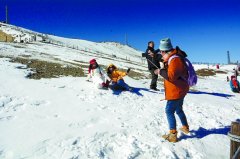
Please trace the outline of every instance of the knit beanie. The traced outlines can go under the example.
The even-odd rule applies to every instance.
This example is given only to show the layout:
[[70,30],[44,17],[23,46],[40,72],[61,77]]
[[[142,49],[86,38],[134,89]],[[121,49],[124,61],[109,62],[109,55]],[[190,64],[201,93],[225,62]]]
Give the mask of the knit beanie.
[[173,47],[171,43],[171,40],[169,38],[165,38],[165,39],[160,40],[160,44],[159,49],[162,51],[169,51],[173,49]]
[[91,69],[91,65],[95,64],[96,62],[96,60],[95,59],[91,59],[89,62],[90,64],[88,69],[88,73],[90,73],[92,68]]
[[97,60],[93,59],[88,62],[91,64],[93,64],[97,62],[95,61]]

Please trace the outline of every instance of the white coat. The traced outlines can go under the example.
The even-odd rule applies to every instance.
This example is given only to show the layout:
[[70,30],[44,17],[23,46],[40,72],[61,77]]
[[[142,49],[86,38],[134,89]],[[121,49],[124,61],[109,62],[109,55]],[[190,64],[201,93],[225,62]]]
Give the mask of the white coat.
[[89,80],[92,79],[92,81],[96,88],[100,88],[99,89],[103,87],[102,83],[106,83],[107,79],[110,80],[108,76],[106,74],[104,70],[99,66],[95,69],[91,69],[89,75],[88,73],[87,81],[91,81]]

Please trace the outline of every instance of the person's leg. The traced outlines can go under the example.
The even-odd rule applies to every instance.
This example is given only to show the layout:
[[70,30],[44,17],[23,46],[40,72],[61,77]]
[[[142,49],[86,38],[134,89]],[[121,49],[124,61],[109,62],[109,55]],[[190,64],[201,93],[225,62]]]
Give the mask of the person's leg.
[[130,87],[125,83],[123,79],[121,79],[117,81],[117,84],[127,90],[129,90]]
[[152,89],[156,89],[157,88],[157,84],[158,74],[157,76],[154,72],[154,69],[151,69],[150,71],[152,79],[151,81],[150,88]]
[[164,139],[169,141],[170,142],[177,142],[178,139],[177,138],[176,124],[176,120],[174,115],[176,108],[176,103],[175,105],[176,101],[174,100],[168,100],[167,103],[165,111],[166,113],[169,126],[170,131],[169,134],[164,135],[162,136]]
[[187,119],[182,107],[183,105],[184,98],[177,100],[177,103],[176,112],[178,116],[179,117],[182,124],[182,126],[186,127],[187,128],[188,128],[188,124]]
[[232,88],[232,91],[236,93],[239,91],[235,88]]
[[109,84],[109,88],[115,90],[116,90],[118,86],[116,82],[111,82],[113,83]]
[[240,93],[240,87],[238,87],[237,92]]
[[176,119],[174,114],[176,110],[176,101],[174,100],[168,100],[167,103],[165,111],[167,118],[169,126],[170,131],[176,131]]

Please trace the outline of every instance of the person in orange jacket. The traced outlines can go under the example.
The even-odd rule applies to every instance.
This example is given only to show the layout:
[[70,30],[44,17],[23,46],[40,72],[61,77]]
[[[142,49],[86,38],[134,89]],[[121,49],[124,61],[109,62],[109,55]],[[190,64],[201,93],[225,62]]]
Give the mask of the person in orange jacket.
[[[186,53],[182,51],[177,47],[174,49],[169,38],[165,38],[160,41],[160,48],[159,48],[162,55],[162,58],[164,62],[164,69],[161,69],[159,73],[164,79],[165,97],[167,101],[166,108],[165,110],[169,126],[170,131],[168,135],[163,135],[162,137],[170,142],[177,142],[177,132],[176,125],[175,112],[179,117],[182,124],[182,126],[180,130],[185,133],[189,133],[189,128],[186,116],[183,110],[183,106],[184,98],[189,90],[189,86],[187,82],[184,78],[187,79],[188,75],[187,69],[186,69],[184,61],[182,61],[181,57],[187,57]],[[177,55],[177,57],[172,59],[168,65],[168,62],[169,58],[174,55]]]
[[123,77],[127,75],[129,73],[130,69],[129,68],[127,72],[125,72],[119,71],[115,65],[111,64],[107,67],[107,73],[108,75],[111,80],[111,85],[108,86],[115,90],[127,90],[132,91],[132,89],[128,84],[127,85],[123,79]]

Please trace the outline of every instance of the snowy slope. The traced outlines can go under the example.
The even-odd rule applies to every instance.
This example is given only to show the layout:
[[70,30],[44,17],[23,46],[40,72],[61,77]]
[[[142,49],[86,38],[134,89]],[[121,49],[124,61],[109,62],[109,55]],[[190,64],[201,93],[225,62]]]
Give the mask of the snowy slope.
[[[2,84],[0,87],[0,128],[1,132],[0,137],[0,158],[6,159],[13,158],[120,158],[227,158],[229,155],[229,140],[226,134],[232,121],[239,119],[240,107],[239,102],[240,94],[234,94],[230,92],[228,84],[222,77],[204,79],[200,79],[197,89],[203,94],[187,94],[184,106],[192,131],[190,136],[183,136],[181,141],[175,144],[165,142],[160,136],[167,133],[168,128],[164,111],[166,101],[160,101],[164,96],[162,92],[158,93],[147,90],[148,84],[143,81],[136,81],[129,78],[124,79],[132,86],[139,89],[137,93],[123,92],[115,96],[111,90],[96,90],[91,83],[85,81],[85,78],[67,78],[32,80],[24,78],[28,71],[16,69],[19,64],[8,63],[8,59],[2,58],[0,61],[0,81]],[[214,92],[222,93],[234,96],[227,98],[210,94]]]
[[[72,39],[65,38],[49,35],[48,37],[49,39],[61,42],[63,45],[72,46],[81,50],[86,50],[86,51],[103,53],[104,54],[115,55],[118,57],[125,58],[131,56],[139,59],[141,55],[141,52],[129,47],[125,45],[122,45],[118,43],[110,42],[100,43],[92,42],[84,40]],[[123,51],[124,50],[126,51]]]
[[[64,77],[53,79],[34,80],[25,78],[29,70],[16,68],[22,64],[10,63],[8,58],[0,58],[0,159],[17,159],[21,158],[38,159],[78,159],[131,159],[135,158],[142,159],[174,159],[178,158],[205,159],[212,158],[222,159],[229,158],[230,148],[230,141],[226,134],[229,130],[232,121],[239,120],[240,108],[240,94],[233,94],[225,77],[233,74],[234,65],[220,66],[220,70],[228,71],[228,74],[218,74],[214,76],[199,79],[198,85],[193,88],[199,92],[189,92],[185,98],[184,109],[188,119],[191,131],[190,135],[177,134],[181,141],[174,144],[165,141],[160,137],[169,131],[165,111],[166,101],[161,101],[164,97],[163,91],[155,92],[148,89],[150,83],[150,79],[136,80],[127,77],[123,78],[129,85],[135,88],[134,92],[114,92],[110,90],[98,90],[84,77]],[[134,53],[130,54],[132,63],[120,58],[110,58],[106,55],[94,54],[85,50],[78,50],[60,46],[40,43],[26,44],[12,44],[0,43],[0,56],[28,56],[32,58],[53,61],[84,63],[96,57],[100,64],[107,65],[113,63],[120,67],[146,70],[148,75],[146,64],[141,64],[140,59],[136,58]],[[130,49],[122,47],[114,47],[109,43],[99,43],[75,41],[86,48],[90,47],[110,55],[117,50],[124,55]],[[195,69],[207,68],[207,65],[195,65]],[[178,129],[181,123],[177,117]],[[66,39],[61,42],[71,41],[73,39]],[[161,82],[158,87],[163,90]],[[210,67],[215,69],[214,65]]]
[[141,54],[142,52],[132,48],[126,45],[123,45],[119,43],[111,42],[104,42],[100,43],[83,40],[77,39],[72,39],[55,36],[51,35],[43,34],[23,28],[12,25],[1,23],[0,24],[0,30],[14,37],[26,35],[32,36],[30,35],[35,35],[42,38],[36,38],[42,40],[44,36],[45,40],[58,45],[64,46],[67,48],[72,48],[77,51],[80,52],[85,52],[93,54],[97,54],[102,57],[104,56],[108,56],[113,57],[136,61],[136,60],[141,61]]

